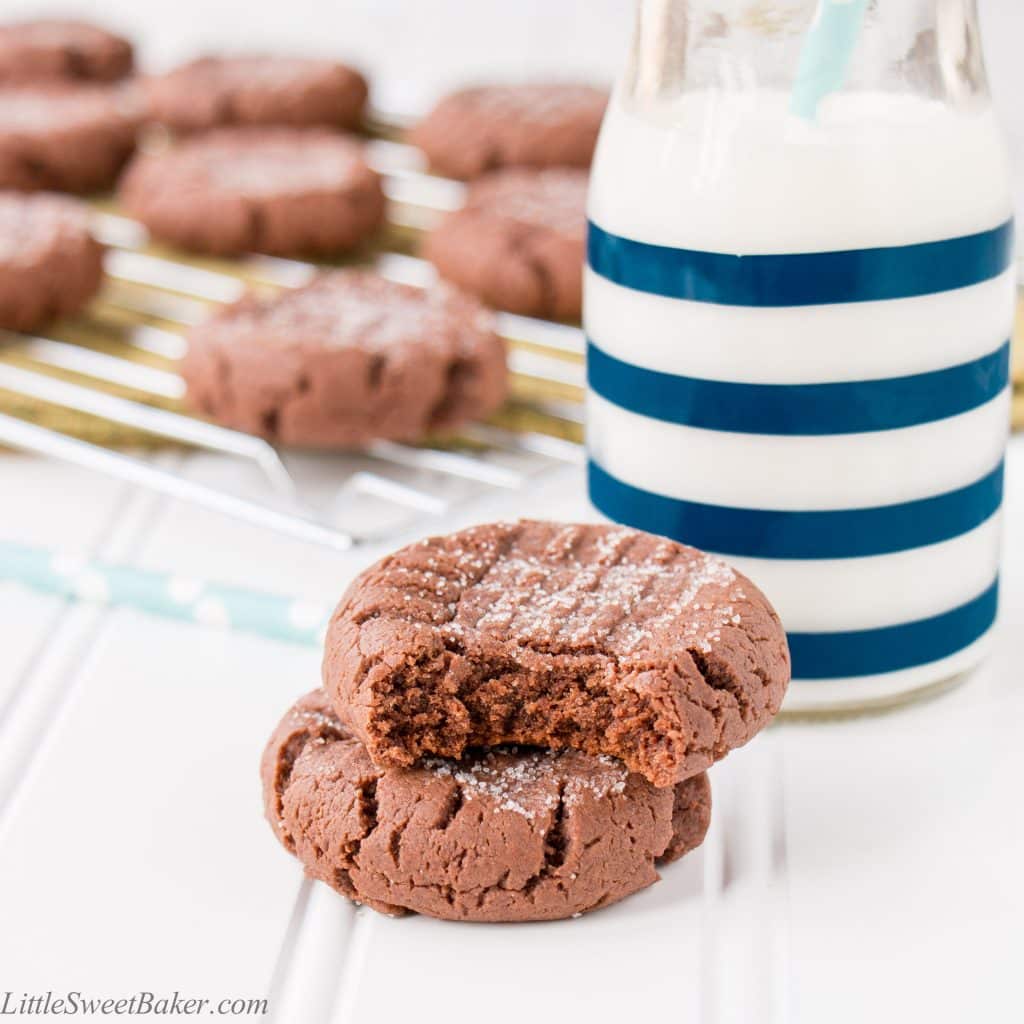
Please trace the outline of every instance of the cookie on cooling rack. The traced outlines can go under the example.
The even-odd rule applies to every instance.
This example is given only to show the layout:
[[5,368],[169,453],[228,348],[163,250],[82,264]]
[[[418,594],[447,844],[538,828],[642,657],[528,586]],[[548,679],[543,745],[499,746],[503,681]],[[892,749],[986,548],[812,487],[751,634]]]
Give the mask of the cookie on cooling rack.
[[130,42],[98,26],[83,22],[59,20],[35,20],[0,26],[0,83],[65,80],[84,82],[111,82],[129,75],[133,68],[133,49]]
[[88,302],[98,290],[102,279],[102,246],[90,235],[88,210],[75,200],[56,195],[0,192],[0,328],[23,331],[37,330],[51,319],[76,312]]
[[701,844],[710,819],[710,788],[705,773],[660,790],[613,759],[576,753],[505,749],[472,755],[459,762],[434,759],[412,769],[379,769],[340,721],[320,690],[301,699],[277,727],[264,754],[261,766],[267,817],[281,843],[302,862],[308,874],[352,898],[390,915],[417,912],[448,920],[497,922],[554,920],[584,913],[613,903],[658,881],[656,865],[678,858]]
[[377,439],[416,441],[486,416],[502,405],[507,387],[504,343],[494,332],[489,314],[476,301],[444,286],[423,290],[384,279],[368,271],[346,270],[325,273],[306,286],[271,298],[250,295],[191,331],[183,371],[190,401],[197,410],[226,425],[287,445],[320,448],[357,448]]
[[92,86],[14,86],[0,88],[0,188],[24,190],[48,190],[84,193],[106,189],[113,183],[135,145],[136,123],[125,107],[122,95],[115,89]]
[[614,756],[657,786],[670,786],[701,771],[754,736],[778,711],[791,673],[786,638],[776,613],[755,586],[720,560],[666,539],[622,527],[527,521],[485,525],[411,544],[364,571],[350,586],[328,626],[322,680],[341,721],[361,742],[377,765],[409,767],[424,755],[458,758],[473,748],[520,744]]
[[559,83],[485,86],[461,90],[443,99],[410,134],[409,141],[425,153],[434,172],[459,179],[471,179],[487,171],[510,166],[552,167],[557,166],[589,168],[608,98],[606,91],[580,84]]
[[585,255],[587,172],[569,169],[505,170],[481,178],[470,185],[463,208],[448,215],[426,240],[423,254],[436,266],[441,275],[496,308],[520,314],[555,319],[577,320],[581,314],[583,265]]
[[341,63],[327,60],[264,56],[204,57],[148,81],[145,88],[151,118],[179,132],[191,132],[229,125],[325,126],[348,130],[359,125],[368,94],[367,83],[360,73]]
[[285,256],[340,254],[367,240],[384,220],[385,203],[380,177],[366,165],[360,143],[325,130],[273,128],[253,129],[233,128],[193,137],[162,151],[140,154],[127,170],[118,189],[122,204],[158,239],[198,252],[227,255],[253,251]]

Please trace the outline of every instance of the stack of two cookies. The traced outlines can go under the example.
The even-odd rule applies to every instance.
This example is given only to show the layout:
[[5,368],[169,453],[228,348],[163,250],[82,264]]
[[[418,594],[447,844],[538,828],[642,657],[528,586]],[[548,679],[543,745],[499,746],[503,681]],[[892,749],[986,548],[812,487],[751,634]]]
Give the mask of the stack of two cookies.
[[617,527],[521,522],[482,526],[409,546],[368,569],[351,585],[332,619],[326,642],[323,688],[303,698],[282,720],[266,749],[262,766],[267,815],[279,839],[315,879],[386,913],[420,912],[447,919],[493,921],[552,920],[606,906],[657,881],[657,865],[676,859],[701,844],[710,818],[709,765],[757,733],[777,713],[789,676],[788,648],[777,616],[754,585],[716,559],[667,540]]

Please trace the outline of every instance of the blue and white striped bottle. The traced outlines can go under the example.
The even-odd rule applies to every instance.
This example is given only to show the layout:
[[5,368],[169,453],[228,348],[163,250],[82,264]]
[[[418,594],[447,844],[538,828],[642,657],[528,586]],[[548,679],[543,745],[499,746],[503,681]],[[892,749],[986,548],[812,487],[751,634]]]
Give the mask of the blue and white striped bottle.
[[1002,466],[1009,415],[1009,345],[1015,297],[1011,192],[1001,137],[989,105],[971,0],[881,0],[869,10],[842,88],[822,99],[812,120],[792,114],[792,83],[816,4],[782,4],[773,21],[764,3],[642,0],[632,60],[609,108],[592,172],[584,321],[588,339],[588,439],[591,500],[606,516],[719,553],[755,580],[775,603],[789,632],[795,670],[787,710],[867,705],[932,687],[974,666],[983,655],[997,612]]

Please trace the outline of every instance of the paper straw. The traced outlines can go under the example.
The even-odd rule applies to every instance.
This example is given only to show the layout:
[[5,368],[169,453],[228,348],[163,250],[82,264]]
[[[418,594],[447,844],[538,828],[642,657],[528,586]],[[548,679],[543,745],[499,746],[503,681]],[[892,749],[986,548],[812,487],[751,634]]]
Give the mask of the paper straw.
[[827,95],[840,89],[844,84],[863,24],[868,0],[820,0],[814,21],[805,39],[796,80],[791,97],[791,113],[807,120],[815,120],[819,103]]
[[99,562],[72,554],[0,540],[0,580],[13,581],[43,592],[85,602],[129,607],[152,614],[209,627],[247,631],[276,639],[304,645],[320,645],[333,607],[329,602],[310,601],[210,582],[179,575]]

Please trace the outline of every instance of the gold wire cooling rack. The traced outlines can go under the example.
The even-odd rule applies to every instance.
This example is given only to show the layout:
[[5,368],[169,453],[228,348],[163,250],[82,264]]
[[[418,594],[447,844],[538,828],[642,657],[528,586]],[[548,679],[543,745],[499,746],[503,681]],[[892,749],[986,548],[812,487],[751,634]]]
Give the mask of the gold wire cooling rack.
[[[184,383],[176,371],[188,327],[205,317],[215,305],[235,300],[247,288],[273,290],[299,286],[325,265],[256,255],[230,260],[197,257],[152,244],[142,226],[121,214],[112,200],[95,201],[95,231],[109,247],[106,259],[107,280],[100,295],[82,315],[54,324],[43,337],[6,333],[0,343],[0,444],[61,458],[311,540],[345,547],[359,537],[307,513],[249,502],[230,493],[199,485],[152,465],[139,451],[169,444],[205,448],[251,460],[264,470],[279,495],[294,496],[294,484],[279,454],[266,442],[194,418],[183,402]],[[371,465],[351,473],[354,490],[419,511],[440,511],[445,504],[435,494],[373,470],[375,464],[449,476],[484,487],[521,487],[529,476],[488,458],[490,453],[529,453],[540,467],[581,460],[584,338],[579,327],[498,313],[498,330],[509,342],[512,395],[505,409],[490,421],[420,447],[381,442],[360,453]],[[463,185],[428,174],[417,151],[393,140],[402,125],[395,118],[370,123],[369,159],[384,176],[389,203],[388,223],[375,243],[345,262],[374,266],[383,276],[421,286],[429,284],[434,272],[416,255],[421,234],[463,201]],[[1013,426],[1024,427],[1024,305],[1019,305],[1013,361]]]
[[[279,453],[265,441],[211,424],[191,414],[183,401],[184,385],[177,371],[188,327],[206,317],[214,306],[235,300],[247,289],[273,291],[301,285],[327,264],[254,255],[232,260],[197,257],[151,243],[143,226],[122,215],[111,200],[94,202],[95,232],[107,246],[105,286],[84,314],[56,323],[42,336],[4,332],[0,348],[0,444],[63,459],[312,540],[344,546],[360,538],[305,513],[281,509],[281,502],[262,506],[210,487],[197,485],[152,464],[144,452],[156,446],[187,445],[247,458],[263,469],[281,498],[294,498],[294,484]],[[471,482],[481,488],[517,488],[535,471],[582,459],[583,337],[579,327],[499,313],[498,330],[508,341],[513,393],[505,408],[490,420],[417,447],[380,441],[358,454],[370,467],[351,472],[356,491],[417,510],[439,512],[445,505],[435,494],[373,470],[398,468]],[[386,277],[425,287],[433,279],[433,268],[415,256],[421,234],[462,201],[463,185],[426,174],[417,151],[383,137],[379,127],[367,147],[371,162],[383,173],[389,202],[389,220],[376,242],[344,262],[372,266]],[[530,455],[529,473],[489,457],[495,453]]]

